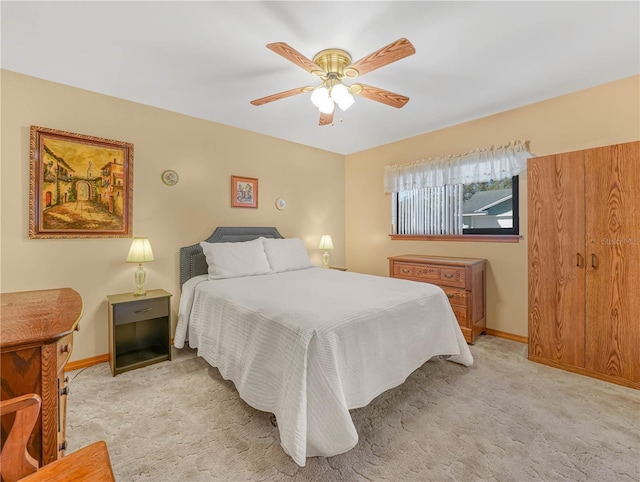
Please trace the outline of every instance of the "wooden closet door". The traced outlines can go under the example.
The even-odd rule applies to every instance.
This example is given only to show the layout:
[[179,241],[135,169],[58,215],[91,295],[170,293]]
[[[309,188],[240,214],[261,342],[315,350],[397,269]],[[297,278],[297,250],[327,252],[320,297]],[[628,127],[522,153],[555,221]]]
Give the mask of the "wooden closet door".
[[528,246],[529,280],[529,358],[537,362],[584,367],[584,311],[585,307],[584,264],[584,247],[585,243],[584,222],[584,151],[535,158],[528,160]]
[[586,151],[586,196],[587,262],[586,281],[587,303],[585,331],[586,369],[611,377],[640,382],[640,142],[635,142],[593,149]]

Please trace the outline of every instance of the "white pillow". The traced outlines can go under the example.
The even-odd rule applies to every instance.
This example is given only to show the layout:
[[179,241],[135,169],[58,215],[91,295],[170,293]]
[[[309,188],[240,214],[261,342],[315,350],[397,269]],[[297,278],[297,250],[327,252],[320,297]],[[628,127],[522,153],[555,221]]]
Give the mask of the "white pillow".
[[300,238],[277,239],[267,238],[260,238],[262,240],[268,261],[273,272],[282,272],[309,268],[313,266],[303,242]]
[[263,245],[262,240],[259,238],[251,241],[241,242],[215,243],[201,242],[200,244],[206,257],[208,268],[209,279],[220,279],[267,274],[272,272]]

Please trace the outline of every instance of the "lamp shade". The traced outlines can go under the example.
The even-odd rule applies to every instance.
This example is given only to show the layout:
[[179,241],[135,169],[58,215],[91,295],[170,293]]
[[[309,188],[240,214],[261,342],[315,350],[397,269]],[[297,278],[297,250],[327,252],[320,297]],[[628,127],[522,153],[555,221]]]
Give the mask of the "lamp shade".
[[310,98],[312,102],[316,107],[320,108],[321,105],[329,99],[329,93],[327,87],[320,87],[315,89],[314,89],[312,93]]
[[347,87],[342,83],[338,83],[332,87],[330,95],[334,102],[339,103],[349,95],[349,91]]
[[319,245],[319,249],[326,250],[332,250],[333,248],[332,240],[330,235],[322,235]]
[[354,98],[351,94],[348,87],[341,83],[338,83],[332,87],[330,94],[330,98],[339,106],[341,110],[346,111],[354,102]]
[[127,257],[125,262],[138,263],[142,263],[147,262],[154,261],[154,258],[151,246],[148,238],[144,237],[134,237]]
[[355,101],[353,96],[349,93],[346,94],[346,95],[341,101],[337,102],[338,105],[342,111],[346,111],[354,102]]
[[334,112],[335,106],[334,102],[329,98],[326,98],[319,107],[319,111],[322,113],[326,114],[330,114]]

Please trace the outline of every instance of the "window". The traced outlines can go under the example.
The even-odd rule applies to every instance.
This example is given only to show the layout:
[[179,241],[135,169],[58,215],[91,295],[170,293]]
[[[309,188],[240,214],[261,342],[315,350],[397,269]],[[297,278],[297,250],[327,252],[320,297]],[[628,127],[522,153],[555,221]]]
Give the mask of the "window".
[[449,155],[416,161],[409,164],[386,166],[384,174],[384,190],[391,194],[392,204],[392,235],[427,236],[502,235],[517,236],[519,232],[518,174],[526,170],[527,159],[532,157],[527,141],[514,141],[506,145],[484,149],[477,149],[461,155]]
[[518,175],[508,179],[478,183],[449,185],[401,191],[392,194],[392,216],[393,234],[408,235],[457,235],[480,234],[519,235]]
[[464,186],[463,217],[463,234],[502,234],[519,235],[519,202],[518,175],[505,180],[471,184]]

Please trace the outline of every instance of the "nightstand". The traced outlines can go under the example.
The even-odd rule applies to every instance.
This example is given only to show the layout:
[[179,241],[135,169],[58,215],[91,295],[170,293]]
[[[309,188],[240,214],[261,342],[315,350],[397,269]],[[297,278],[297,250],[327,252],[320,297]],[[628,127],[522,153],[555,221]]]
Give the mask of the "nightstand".
[[113,376],[123,372],[171,359],[170,333],[171,323],[171,294],[161,289],[147,291],[146,296],[134,296],[132,292],[107,296],[109,313],[109,359],[111,370]]

